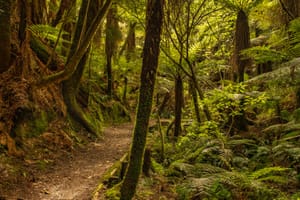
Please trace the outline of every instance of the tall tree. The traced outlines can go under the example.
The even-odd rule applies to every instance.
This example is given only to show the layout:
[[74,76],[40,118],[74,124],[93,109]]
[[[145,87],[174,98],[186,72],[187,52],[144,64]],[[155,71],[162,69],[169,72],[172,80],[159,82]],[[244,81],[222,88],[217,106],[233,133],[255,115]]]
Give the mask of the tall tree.
[[0,0],[0,48],[0,73],[4,72],[4,71],[8,70],[10,64],[11,46],[11,29],[10,25],[11,9],[11,4],[12,6],[11,0]]
[[[201,87],[198,82],[197,71],[190,55],[190,51],[192,43],[196,43],[195,36],[198,31],[198,27],[206,18],[209,14],[215,11],[215,9],[211,9],[208,1],[204,0],[200,1],[195,1],[191,0],[187,1],[179,0],[169,0],[166,13],[167,13],[165,21],[166,29],[165,27],[166,40],[165,45],[162,49],[163,52],[170,61],[174,64],[176,68],[186,75],[192,82],[197,92],[197,94],[202,101],[204,99],[204,95]],[[203,110],[208,120],[211,120],[211,115],[207,106],[204,104]],[[169,50],[171,45],[171,51]]]
[[243,82],[244,80],[244,75],[245,69],[249,62],[249,60],[243,59],[242,58],[241,54],[242,50],[244,50],[250,47],[250,35],[248,17],[246,13],[242,8],[238,12],[236,21],[235,36],[234,54],[233,55],[234,60],[235,78],[238,82]]
[[181,74],[179,73],[178,73],[175,79],[175,112],[174,129],[174,138],[177,139],[181,134],[181,125],[182,117],[183,99],[183,79]]
[[236,25],[235,30],[234,41],[233,64],[234,80],[238,82],[243,82],[244,80],[244,74],[246,66],[249,64],[249,60],[245,59],[242,59],[241,51],[246,49],[250,47],[250,39],[249,22],[248,15],[251,9],[255,7],[257,5],[263,1],[261,0],[245,0],[241,1],[233,0],[219,0],[216,2],[220,2],[227,8],[231,11],[235,12],[237,16],[235,23]]
[[[244,75],[246,66],[250,63],[248,59],[243,59],[241,53],[244,50],[250,47],[250,38],[249,23],[248,14],[251,9],[261,2],[261,0],[247,0],[243,1],[229,0],[220,0],[226,7],[232,11],[236,12],[237,14],[234,39],[234,49],[232,59],[233,57],[233,76],[235,81],[240,82],[244,82]],[[248,123],[245,115],[245,111],[241,110],[240,114],[235,116],[233,120],[234,126],[237,130],[241,130],[245,131],[248,130]],[[243,98],[240,102],[241,107],[243,107]]]
[[143,52],[143,56],[142,69],[140,79],[141,80],[140,85],[139,99],[136,119],[133,136],[133,141],[131,147],[130,153],[129,164],[124,180],[121,187],[121,200],[128,200],[132,199],[135,193],[138,181],[142,166],[148,128],[149,119],[151,112],[153,95],[156,77],[156,73],[158,65],[159,50],[161,30],[162,28],[163,14],[164,0],[148,0],[147,4],[146,23],[146,32],[144,45]]
[[[78,91],[79,85],[85,66],[88,57],[89,47],[83,56],[80,60],[75,69],[74,73],[72,73],[70,77],[62,82],[62,88],[64,100],[66,104],[68,112],[73,118],[84,126],[87,130],[96,135],[99,136],[99,131],[95,124],[91,123],[90,118],[86,115],[78,104],[76,98]],[[86,37],[86,32],[90,27],[94,18],[97,14],[97,12],[102,12],[106,13],[109,7],[103,10],[103,8],[99,11],[98,6],[99,5],[98,0],[92,0],[88,1],[82,1],[80,12],[77,24],[74,37],[68,59],[67,63],[74,55],[77,49],[81,42],[82,38]],[[106,4],[111,4],[111,2],[107,0]],[[102,20],[105,15],[103,14]]]
[[62,25],[62,29],[64,32],[62,35],[63,42],[62,43],[62,48],[61,53],[63,56],[67,56],[68,52],[69,48],[70,50],[70,45],[72,33],[74,29],[74,21],[76,20],[73,20],[75,17],[76,16],[74,12],[76,9],[75,10],[76,4],[76,0],[62,0],[60,3],[59,8],[51,24],[53,25],[51,26],[57,26],[61,21]]
[[113,94],[113,79],[112,62],[112,58],[116,50],[118,41],[120,39],[121,35],[119,28],[117,16],[117,5],[115,4],[114,3],[108,12],[106,19],[106,37],[105,44],[106,60],[106,64],[107,84],[107,93],[111,98]]
[[69,52],[69,57],[65,65],[65,69],[54,74],[44,77],[36,83],[38,84],[36,85],[46,85],[55,82],[60,82],[69,78],[74,72],[81,59],[84,55],[89,47],[92,40],[94,36],[97,31],[99,26],[102,22],[107,13],[107,12],[110,7],[112,3],[112,0],[106,0],[102,7],[101,8],[97,13],[94,19],[92,21],[91,19],[91,24],[86,30],[84,37],[80,38],[80,42],[72,55]]

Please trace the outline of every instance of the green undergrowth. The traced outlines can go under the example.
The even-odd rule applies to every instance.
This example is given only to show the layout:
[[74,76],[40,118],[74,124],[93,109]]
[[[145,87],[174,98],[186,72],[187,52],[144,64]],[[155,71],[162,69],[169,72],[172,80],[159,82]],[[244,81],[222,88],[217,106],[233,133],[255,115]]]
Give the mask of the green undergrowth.
[[[300,199],[298,190],[300,183],[300,150],[299,146],[300,136],[299,110],[295,105],[294,89],[287,89],[288,93],[277,93],[278,98],[274,98],[274,91],[258,92],[250,93],[242,85],[234,86],[230,86],[219,95],[216,90],[211,92],[208,106],[214,104],[213,115],[213,120],[200,123],[193,122],[183,127],[183,134],[175,141],[170,137],[166,136],[164,146],[164,158],[161,157],[161,138],[157,130],[149,135],[148,142],[151,146],[153,154],[153,164],[155,173],[166,178],[169,185],[173,187],[178,199],[183,200],[193,199],[216,200],[236,200],[245,199],[254,200],[258,199],[265,200],[273,199],[282,200],[296,200]],[[246,113],[247,119],[252,120],[252,124],[248,125],[248,131],[230,133],[231,126],[227,126],[231,119],[242,111]],[[245,98],[243,106],[238,102],[239,98]],[[167,127],[163,127],[163,133],[166,133]],[[285,95],[282,99],[280,95]]]

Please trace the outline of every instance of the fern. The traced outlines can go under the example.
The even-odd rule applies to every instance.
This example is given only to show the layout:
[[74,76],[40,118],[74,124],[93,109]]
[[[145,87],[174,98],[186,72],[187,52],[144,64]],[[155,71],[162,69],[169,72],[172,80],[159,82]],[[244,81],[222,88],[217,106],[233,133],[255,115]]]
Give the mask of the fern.
[[259,64],[268,62],[268,61],[277,63],[282,61],[287,58],[286,57],[287,55],[282,52],[276,51],[277,50],[273,50],[268,46],[257,46],[253,47],[243,50],[241,54],[245,59],[249,59],[250,58],[255,61],[256,64]]
[[[40,38],[49,40],[50,41],[54,43],[54,41],[55,43],[59,34],[60,30],[59,28],[53,27],[49,25],[39,24],[35,24],[33,25],[32,25],[28,28],[30,32]],[[65,40],[62,38],[60,38],[60,42],[69,43],[71,42],[67,40]],[[65,31],[64,31],[61,33],[65,35],[70,34]]]
[[267,178],[268,176],[270,181],[270,177],[275,173],[278,173],[283,172],[291,169],[287,168],[285,168],[277,166],[274,167],[268,167],[261,169],[258,170],[252,173],[251,174],[249,177],[254,180],[262,180]]
[[260,181],[272,182],[282,184],[287,184],[288,182],[288,181],[287,177],[282,176],[278,176],[273,175],[269,176],[258,179]]
[[281,141],[288,141],[296,139],[300,137],[300,131],[293,131],[287,134],[282,137]]
[[194,165],[193,175],[195,175],[197,177],[203,177],[203,176],[205,177],[226,172],[226,170],[222,168],[205,163],[198,163]]
[[273,156],[276,161],[281,162],[288,163],[286,164],[291,165],[300,161],[300,147],[298,147],[298,145],[288,141],[280,141],[280,143],[275,146],[274,146],[272,150],[274,155]]
[[261,0],[242,0],[238,1],[234,0],[219,0],[216,2],[220,2],[221,3],[228,8],[232,10],[233,10],[237,11],[242,9],[243,10],[247,12],[256,6],[263,1]]
[[228,145],[232,148],[234,148],[234,147],[242,145],[249,146],[257,147],[258,146],[254,143],[257,143],[253,140],[249,139],[232,139],[228,141],[227,144]]

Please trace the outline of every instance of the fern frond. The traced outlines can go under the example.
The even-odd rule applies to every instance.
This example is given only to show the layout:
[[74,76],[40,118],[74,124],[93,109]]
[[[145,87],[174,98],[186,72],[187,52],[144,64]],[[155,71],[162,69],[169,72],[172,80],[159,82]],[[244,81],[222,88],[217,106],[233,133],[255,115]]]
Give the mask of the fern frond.
[[260,180],[259,179],[264,177],[265,178],[269,176],[271,176],[275,173],[283,172],[291,169],[287,168],[285,168],[277,166],[274,167],[268,167],[260,169],[250,174],[252,175],[248,176],[252,179],[256,180]]
[[232,160],[233,166],[238,166],[239,168],[246,167],[247,167],[250,161],[247,157],[238,156],[234,156]]
[[203,56],[204,52],[203,51],[203,47],[202,43],[198,41],[198,42],[193,43],[190,47],[189,50],[189,55],[190,59],[192,62],[198,60],[199,58],[199,57]]
[[216,166],[210,165],[212,164],[201,163],[197,163],[196,165],[195,163],[194,174],[195,175],[197,175],[197,177],[203,177],[203,176],[205,177],[214,175],[226,172],[226,170],[222,168]]
[[[47,39],[53,42],[55,42],[56,41],[60,31],[60,29],[49,25],[39,24],[36,24],[29,26],[29,28],[28,28],[30,32],[38,37],[45,39]],[[62,38],[60,38],[61,43],[62,42],[69,43],[71,42],[67,40],[65,40]],[[64,31],[63,30],[62,34],[65,35],[69,34],[68,32]]]
[[300,131],[294,131],[289,133],[285,135],[284,135],[280,141],[286,141],[293,140],[300,137]]
[[257,159],[261,157],[265,157],[269,155],[271,151],[271,148],[267,146],[259,146],[257,149],[256,156],[255,154],[254,158]]
[[265,182],[263,181],[270,182],[284,184],[288,183],[288,181],[289,181],[287,177],[283,176],[280,176],[273,175],[269,176],[257,179],[259,181]]
[[295,148],[291,148],[286,150],[289,155],[294,161],[295,162],[299,162],[300,160],[300,147],[293,147]]
[[241,53],[241,54],[245,59],[249,59],[250,58],[254,60],[256,64],[258,64],[265,63],[269,61],[274,62],[280,62],[286,58],[286,54],[282,53],[284,52],[279,52],[275,50],[272,50],[270,47],[266,46],[256,46],[243,50]]
[[232,139],[228,141],[227,144],[228,145],[232,148],[234,148],[234,147],[242,145],[253,146],[257,147],[257,145],[255,141],[250,139]]

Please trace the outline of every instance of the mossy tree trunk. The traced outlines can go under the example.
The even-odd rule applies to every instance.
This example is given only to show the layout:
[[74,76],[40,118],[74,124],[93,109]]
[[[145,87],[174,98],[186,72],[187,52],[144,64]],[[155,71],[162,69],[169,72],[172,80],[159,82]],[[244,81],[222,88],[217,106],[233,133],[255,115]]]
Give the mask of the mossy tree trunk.
[[193,81],[190,81],[189,86],[190,86],[190,90],[193,102],[194,109],[195,111],[195,115],[198,123],[201,123],[201,118],[200,114],[199,105],[198,97],[196,89],[193,83]]
[[[103,44],[102,40],[103,32],[103,25],[105,24],[102,24],[104,23],[100,24],[96,33],[93,39],[93,42],[94,48],[98,48],[101,49]],[[98,0],[99,2],[99,7],[102,7],[104,3],[104,0]]]
[[0,48],[0,73],[4,72],[9,69],[10,65],[11,45],[11,29],[10,25],[11,9],[11,0],[0,0]]
[[[83,111],[77,102],[76,97],[78,91],[80,80],[83,74],[88,55],[89,50],[87,50],[83,57],[82,57],[73,74],[67,79],[62,82],[62,89],[64,100],[66,104],[69,115],[72,117],[86,128],[90,132],[99,137],[99,132],[97,128],[89,119],[89,118]],[[80,43],[82,37],[85,37],[85,33],[88,28],[96,15],[97,12],[98,2],[97,0],[92,0],[90,1],[83,1],[80,10],[79,17],[77,23],[74,37],[68,58],[69,59],[72,57],[77,47]]]
[[113,87],[114,89],[113,82],[114,82],[113,77],[112,63],[112,59],[117,47],[117,43],[119,38],[120,38],[120,32],[117,17],[117,5],[115,4],[114,3],[108,12],[106,19],[106,38],[105,43],[106,63],[107,84],[107,93],[109,97],[112,97],[113,93]]
[[249,62],[249,60],[243,59],[242,59],[241,55],[241,51],[250,47],[250,34],[249,29],[248,18],[245,12],[242,9],[238,11],[237,20],[236,18],[235,38],[235,43],[234,56],[233,54],[234,59],[235,79],[238,82],[243,82],[244,80],[244,75],[245,69]]
[[133,136],[133,141],[131,147],[130,155],[129,164],[124,180],[121,187],[121,200],[128,200],[132,199],[135,193],[137,185],[143,162],[143,158],[145,149],[148,126],[150,116],[151,112],[153,95],[156,77],[156,73],[158,65],[159,49],[161,31],[162,27],[163,11],[164,0],[148,0],[147,5],[147,19],[145,40],[143,52],[143,58],[141,75],[140,79],[141,81],[140,86],[139,99],[136,119]]
[[126,54],[125,54],[127,62],[129,62],[134,54],[136,47],[136,40],[135,31],[136,23],[130,23],[130,27],[126,41]]
[[179,73],[175,79],[175,110],[174,135],[174,139],[176,140],[181,134],[181,125],[182,117],[183,99],[183,82],[182,77]]
[[[249,60],[243,59],[242,60],[241,51],[250,47],[250,39],[249,24],[247,14],[241,8],[238,12],[238,13],[236,21],[235,38],[234,60],[235,77],[235,81],[239,82],[243,82],[244,80],[244,74],[246,66],[249,64]],[[248,130],[248,126],[245,113],[242,109],[240,115],[236,115],[233,120],[234,120],[235,128],[239,130],[247,131]],[[243,107],[244,105],[243,101],[241,101],[240,106]]]
[[41,80],[37,81],[36,85],[40,86],[40,85],[44,86],[51,83],[57,82],[61,82],[67,79],[69,79],[76,69],[77,66],[89,47],[94,35],[97,31],[99,26],[102,22],[106,15],[112,3],[112,0],[106,0],[102,7],[101,8],[97,13],[94,19],[90,21],[91,25],[87,28],[85,33],[81,40],[80,45],[79,43],[77,47],[72,54],[69,53],[68,61],[65,65],[65,69],[56,73],[42,78]]
[[126,39],[120,51],[118,56],[120,57],[124,52],[125,50],[125,53],[126,61],[129,62],[134,54],[136,47],[136,38],[135,34],[136,24],[138,23],[134,22],[130,22],[129,27],[129,28]]
[[128,79],[125,75],[124,80],[124,86],[122,98],[122,102],[126,105],[127,105],[127,93],[128,83]]

